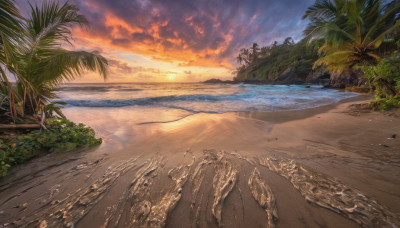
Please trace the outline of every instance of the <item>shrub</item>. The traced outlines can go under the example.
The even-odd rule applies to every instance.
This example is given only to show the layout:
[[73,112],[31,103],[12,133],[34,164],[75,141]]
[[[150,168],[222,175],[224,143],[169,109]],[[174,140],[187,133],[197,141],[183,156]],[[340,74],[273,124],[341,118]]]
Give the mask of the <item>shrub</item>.
[[43,152],[47,153],[55,151],[69,151],[82,146],[87,145],[93,147],[102,143],[102,138],[96,138],[94,130],[82,124],[76,124],[64,118],[59,118],[53,117],[46,120],[45,124],[48,129],[47,131],[33,131],[25,135],[20,136],[14,139],[0,140],[0,176],[5,176],[8,169],[15,165],[20,164],[34,157]]
[[374,110],[385,111],[400,107],[400,97],[398,96],[394,96],[396,97],[383,98],[379,98],[379,97],[372,101],[371,102],[371,106]]
[[372,106],[376,109],[383,111],[399,107],[400,105],[400,60],[395,54],[392,57],[384,59],[375,66],[368,66],[360,67],[365,74],[365,76],[368,81],[370,86],[375,87],[375,101],[372,102]]

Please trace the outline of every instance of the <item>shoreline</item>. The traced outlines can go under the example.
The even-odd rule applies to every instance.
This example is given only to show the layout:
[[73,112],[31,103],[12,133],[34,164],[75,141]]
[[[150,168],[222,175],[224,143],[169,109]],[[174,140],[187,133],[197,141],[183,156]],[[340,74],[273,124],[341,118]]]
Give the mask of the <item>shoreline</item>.
[[[343,99],[337,102],[326,105],[316,107],[301,109],[288,110],[266,111],[247,111],[215,113],[204,113],[206,112],[193,113],[174,120],[162,122],[143,122],[135,124],[139,127],[142,127],[143,124],[146,129],[147,126],[163,124],[172,124],[175,122],[183,121],[187,118],[191,117],[196,118],[196,115],[214,115],[223,117],[226,116],[237,116],[243,118],[258,120],[273,124],[277,124],[297,120],[306,118],[329,111],[330,110],[341,104],[349,102],[367,101],[366,98],[372,98],[372,95],[359,94],[358,96]],[[75,149],[71,151],[59,151],[52,153],[46,153],[32,159],[29,162],[40,159],[46,156],[52,156],[52,154],[76,153],[87,152],[91,151],[96,150],[97,147],[92,149],[85,147]],[[26,165],[26,163],[13,167],[13,169],[19,169],[19,167]],[[4,181],[5,179],[9,178],[10,175],[5,176],[0,181]],[[81,121],[73,121],[76,123],[85,123]],[[126,144],[125,147],[129,146],[129,144]],[[93,108],[99,108],[98,106]],[[98,133],[96,130],[96,136]]]
[[279,123],[307,118],[312,116],[326,112],[336,107],[341,104],[351,102],[369,102],[369,100],[373,98],[373,95],[359,94],[353,97],[343,99],[337,102],[329,104],[311,108],[292,110],[283,110],[266,112],[260,111],[262,112],[237,112],[238,115],[247,118],[251,118],[266,121],[273,123]]
[[[226,226],[266,226],[269,216],[276,208],[279,219],[272,219],[277,227],[320,227],[322,223],[327,227],[356,227],[372,225],[398,224],[400,211],[399,179],[400,173],[400,138],[389,139],[393,134],[400,135],[400,114],[398,110],[391,114],[376,112],[348,115],[348,105],[368,100],[368,96],[361,95],[332,104],[310,109],[275,112],[263,112],[208,114],[196,114],[174,122],[127,126],[123,121],[106,124],[107,119],[98,122],[99,126],[114,126],[113,135],[107,136],[104,145],[90,151],[75,153],[52,154],[32,161],[17,170],[30,170],[33,174],[17,179],[23,172],[12,171],[13,178],[0,181],[0,210],[4,211],[0,216],[0,224],[16,222],[26,223],[45,220],[48,225],[66,224],[65,221],[76,221],[75,227],[98,226],[117,221],[115,216],[122,215],[118,223],[120,227],[129,224],[128,218],[137,218],[135,225],[165,225],[169,227],[197,225],[201,226],[216,227],[222,224]],[[283,165],[290,161],[306,169],[306,173],[287,172],[283,169],[274,169],[268,161],[278,161]],[[276,200],[276,205],[260,205],[256,195],[272,193]],[[376,218],[365,219],[345,211],[334,212],[340,208],[349,208],[358,205],[360,212]],[[47,214],[60,210],[69,216],[69,220],[53,218]],[[85,206],[66,207],[75,200],[84,200],[89,200]],[[346,188],[340,201],[333,195],[339,188]],[[139,219],[145,204],[149,209],[146,219]],[[377,210],[373,213],[363,206],[367,203]],[[362,193],[367,198],[353,198]],[[313,194],[307,186],[317,189]],[[287,179],[285,175],[298,175]],[[126,203],[134,206],[131,211]],[[220,186],[212,183],[227,183]],[[299,184],[290,180],[300,180]],[[105,214],[104,208],[110,208]],[[315,178],[309,179],[311,173]],[[163,215],[166,219],[156,216]],[[33,171],[40,168],[40,172]]]

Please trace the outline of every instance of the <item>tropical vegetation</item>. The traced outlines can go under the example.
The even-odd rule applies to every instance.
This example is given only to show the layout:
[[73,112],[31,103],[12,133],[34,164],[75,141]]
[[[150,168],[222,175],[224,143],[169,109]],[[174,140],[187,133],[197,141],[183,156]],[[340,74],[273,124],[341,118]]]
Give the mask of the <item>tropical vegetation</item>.
[[368,85],[375,88],[375,93],[376,99],[370,103],[374,108],[382,111],[390,109],[400,107],[400,59],[395,55],[391,56],[382,60],[377,64],[373,66],[363,66],[362,69],[365,74],[365,76],[368,81]]
[[364,81],[374,91],[377,99],[371,103],[377,109],[382,109],[399,106],[399,79],[398,74],[399,70],[400,30],[400,1],[366,0],[316,0],[314,4],[308,8],[304,14],[302,19],[308,19],[309,23],[304,32],[304,39],[296,44],[288,38],[280,44],[276,42],[270,46],[258,49],[253,47],[241,49],[237,58],[240,65],[237,69],[235,80],[241,81],[252,80],[273,80],[288,70],[295,73],[318,71],[327,71],[331,74],[338,74],[349,75],[359,72],[363,73]]
[[[27,117],[35,118],[44,117],[44,111],[54,96],[55,87],[63,82],[71,80],[80,75],[87,70],[99,72],[105,78],[107,74],[107,60],[97,52],[77,51],[69,50],[65,47],[72,44],[72,26],[78,25],[83,26],[88,24],[87,19],[79,13],[79,8],[67,2],[62,5],[56,1],[45,1],[41,6],[31,5],[31,14],[29,18],[25,19],[21,17],[11,0],[3,0],[0,5],[0,11],[5,12],[0,18],[0,28],[7,28],[5,32],[1,32],[0,61],[1,74],[0,89],[2,95],[0,115],[9,117],[16,121],[18,117]],[[15,78],[15,84],[10,84],[9,77]]]
[[[330,72],[341,72],[360,65],[374,65],[383,57],[381,52],[380,47],[384,41],[394,43],[395,32],[400,26],[399,14],[400,10],[400,4],[395,1],[389,4],[384,4],[385,1],[379,0],[317,0],[304,14],[303,19],[309,19],[310,22],[304,31],[304,35],[309,39],[324,39],[324,44],[318,51],[322,55],[314,64],[314,66],[325,65]],[[383,52],[384,55],[390,55],[391,50],[390,49]]]
[[5,174],[12,165],[19,164],[33,157],[42,152],[51,152],[55,150],[70,150],[83,145],[95,146],[102,142],[96,138],[93,130],[81,124],[77,125],[67,120],[60,110],[60,106],[65,105],[61,102],[53,102],[56,87],[61,83],[74,79],[87,71],[97,71],[103,78],[107,78],[107,60],[98,53],[81,50],[75,51],[67,47],[72,45],[72,26],[84,26],[88,25],[87,19],[79,13],[79,8],[68,2],[61,4],[57,1],[47,0],[40,5],[30,4],[31,13],[28,18],[22,17],[13,0],[0,0],[0,125],[11,128],[25,126],[29,123],[40,126],[40,130],[30,131],[23,129],[24,133],[30,132],[21,136],[13,132],[17,137],[2,136],[3,140],[0,140],[0,176]]
[[398,52],[399,40],[398,33],[400,30],[400,2],[394,1],[387,3],[382,0],[318,0],[304,13],[303,19],[308,18],[310,22],[304,32],[304,35],[309,39],[324,39],[324,44],[319,50],[321,57],[314,63],[314,67],[324,65],[331,73],[336,72],[341,73],[345,71],[350,71],[361,68],[370,87],[375,89],[375,100],[371,102],[372,106],[381,110],[389,109],[395,107],[399,107],[400,80],[399,73],[400,68]]
[[291,37],[287,37],[281,44],[275,41],[271,46],[260,47],[255,42],[250,48],[242,48],[237,56],[237,60],[240,65],[237,69],[235,80],[238,81],[259,81],[272,80],[274,79],[288,69],[296,73],[306,70],[311,70],[314,63],[318,58],[318,49],[321,47],[323,40],[315,40],[308,44],[307,45],[307,40],[303,40],[295,44]]
[[91,147],[101,144],[102,140],[101,138],[96,138],[94,130],[82,124],[76,124],[64,118],[50,117],[44,123],[48,129],[47,131],[41,131],[39,130],[33,131],[15,138],[0,139],[0,177],[6,175],[8,170],[13,166],[20,164],[42,153],[57,151],[68,151],[87,145]]

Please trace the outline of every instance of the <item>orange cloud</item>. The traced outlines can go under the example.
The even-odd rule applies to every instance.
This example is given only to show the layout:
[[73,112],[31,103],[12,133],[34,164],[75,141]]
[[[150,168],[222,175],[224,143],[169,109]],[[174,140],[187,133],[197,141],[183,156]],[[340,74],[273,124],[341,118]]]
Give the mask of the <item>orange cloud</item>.
[[[191,71],[190,78],[198,77],[225,76],[235,68],[235,57],[239,50],[256,42],[262,45],[270,45],[274,39],[281,40],[294,34],[301,34],[302,27],[299,23],[302,14],[307,6],[304,2],[292,0],[250,0],[246,2],[238,0],[226,1],[213,1],[206,5],[203,1],[181,0],[143,0],[120,1],[98,0],[71,0],[78,3],[82,13],[87,17],[92,26],[88,29],[75,28],[73,34],[78,42],[77,47],[85,49],[101,49],[106,57],[121,55],[117,53],[131,53],[131,57],[126,57],[127,65],[121,64],[119,73],[123,73],[130,77],[134,77],[132,72],[127,70],[146,63],[146,67],[152,68],[160,66],[160,72],[159,77],[164,77],[162,72],[167,72],[169,68],[178,73],[176,78],[189,76],[183,72]],[[140,55],[146,60],[136,63],[130,62],[134,55]],[[141,72],[142,79],[148,77],[152,72]],[[287,28],[283,33],[281,28]],[[218,72],[213,74],[209,72]]]
[[[163,38],[160,30],[164,28],[168,25],[168,21],[164,21],[159,23],[153,23],[147,30],[135,26],[125,21],[109,12],[106,12],[104,24],[107,28],[106,34],[102,34],[98,32],[93,33],[90,29],[75,28],[73,33],[76,38],[90,46],[107,46],[111,48],[151,57],[157,61],[177,62],[177,65],[210,67],[233,68],[230,58],[222,59],[217,56],[226,49],[232,39],[232,34],[225,35],[224,40],[215,50],[211,48],[200,50],[192,50],[191,45],[179,37],[177,32],[172,32],[171,37]],[[196,25],[194,21],[189,18],[187,23],[194,28],[195,32],[200,35],[204,35],[204,30],[200,25]]]

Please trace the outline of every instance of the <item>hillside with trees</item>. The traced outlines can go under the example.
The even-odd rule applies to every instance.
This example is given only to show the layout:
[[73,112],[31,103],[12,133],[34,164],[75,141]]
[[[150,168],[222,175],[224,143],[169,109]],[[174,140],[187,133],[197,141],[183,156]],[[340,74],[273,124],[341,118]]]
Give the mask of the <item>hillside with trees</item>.
[[400,23],[400,2],[392,1],[388,3],[378,0],[354,0],[350,1],[334,0],[318,0],[303,14],[303,19],[308,19],[309,23],[304,32],[304,39],[295,44],[291,38],[287,38],[281,43],[275,42],[270,46],[260,48],[256,43],[250,47],[241,49],[237,58],[240,65],[237,69],[234,80],[247,82],[282,83],[280,79],[290,72],[292,77],[299,80],[290,80],[286,83],[298,82],[303,83],[328,74],[330,87],[363,86],[374,86],[369,84],[369,80],[365,75],[365,67],[377,65],[386,58],[390,58],[398,54],[400,43],[399,29]]
[[[84,15],[80,14],[78,6],[68,3],[61,4],[57,1],[45,1],[41,4],[32,4],[28,18],[23,17],[12,0],[1,0],[0,6],[0,127],[1,131],[0,140],[0,177],[6,174],[10,167],[24,162],[45,151],[50,152],[56,150],[70,150],[85,145],[94,146],[101,143],[101,139],[95,138],[95,132],[82,124],[76,124],[66,119],[60,109],[65,103],[53,101],[56,87],[60,84],[81,76],[83,72],[88,71],[98,72],[104,79],[107,75],[107,60],[97,52],[77,51],[62,48],[73,43],[72,30],[73,26],[86,26],[88,22]],[[15,79],[15,83],[10,81],[10,76]],[[18,137],[19,133],[24,135]]]
[[287,70],[300,74],[303,72],[310,72],[314,63],[318,58],[318,51],[323,43],[323,39],[311,41],[309,44],[306,39],[304,39],[296,44],[291,37],[287,37],[281,44],[275,41],[271,46],[260,47],[255,43],[249,48],[245,48],[241,49],[239,55],[237,56],[237,60],[240,65],[237,69],[237,74],[234,80],[237,81],[258,81],[271,82]]
[[295,84],[309,82],[320,83],[322,77],[327,75],[329,79],[327,86],[339,88],[350,86],[356,86],[369,87],[370,91],[375,91],[376,101],[372,104],[378,109],[385,109],[400,106],[400,34],[400,2],[395,0],[389,2],[378,0],[316,0],[314,4],[308,8],[304,14],[302,19],[308,19],[309,23],[304,32],[304,39],[295,44],[291,38],[286,38],[280,45],[275,41],[273,45],[261,48],[255,43],[249,48],[241,49],[237,59],[240,64],[237,70],[234,80],[241,82],[256,82],[280,84]]

